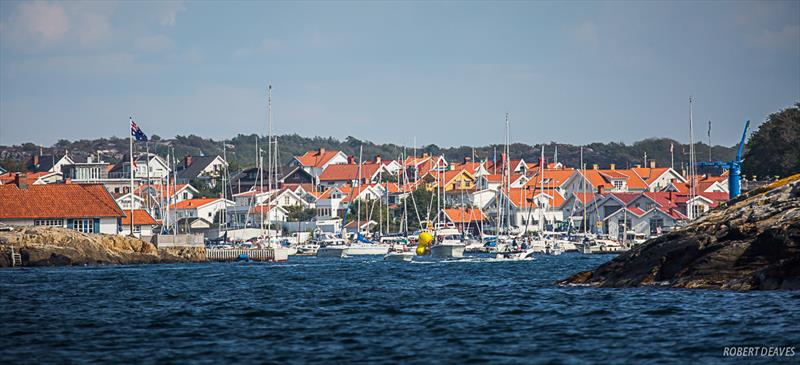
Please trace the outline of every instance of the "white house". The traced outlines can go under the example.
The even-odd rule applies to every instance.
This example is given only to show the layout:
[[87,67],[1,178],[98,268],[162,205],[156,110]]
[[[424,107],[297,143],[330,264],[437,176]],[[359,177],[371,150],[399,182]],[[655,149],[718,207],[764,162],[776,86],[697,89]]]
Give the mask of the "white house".
[[29,185],[24,181],[16,181],[15,183],[0,185],[0,223],[15,226],[53,226],[71,229],[86,233],[95,233],[116,234],[118,230],[118,221],[124,217],[124,213],[116,203],[108,191],[100,184],[51,184]]
[[201,218],[213,223],[220,223],[220,217],[216,214],[220,211],[234,206],[234,202],[226,199],[218,198],[197,198],[193,199],[183,200],[170,206],[170,221],[174,222],[183,218]]
[[328,166],[336,164],[345,164],[349,163],[347,155],[340,151],[332,150],[328,150],[321,148],[316,151],[310,151],[301,156],[295,156],[293,160],[290,162],[290,166],[300,166],[317,179]]
[[[134,209],[133,214],[133,230],[134,236],[140,237],[147,236],[152,236],[156,233],[155,228],[159,225],[156,221],[146,210],[138,209]],[[120,235],[130,235],[131,231],[131,221],[130,217],[131,213],[130,211],[125,211],[125,217],[122,218],[120,223],[119,232]]]

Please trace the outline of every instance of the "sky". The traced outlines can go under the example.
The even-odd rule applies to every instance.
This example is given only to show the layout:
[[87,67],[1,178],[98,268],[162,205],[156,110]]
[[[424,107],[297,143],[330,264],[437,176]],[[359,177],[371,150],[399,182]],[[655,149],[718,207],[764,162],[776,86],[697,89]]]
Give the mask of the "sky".
[[689,97],[694,99],[695,138],[705,140],[708,120],[713,121],[712,143],[730,145],[738,143],[745,119],[758,125],[771,113],[800,101],[800,1],[626,2],[336,2],[34,1],[1,1],[0,6],[0,146],[28,142],[49,146],[60,139],[79,139],[128,135],[128,119],[131,114],[145,133],[168,137],[193,134],[217,139],[252,133],[267,134],[267,85],[272,83],[274,133],[343,138],[349,136],[381,143],[453,146],[503,143],[505,113],[510,113],[511,141],[532,144],[554,141],[564,143],[631,142],[655,136],[688,141]]

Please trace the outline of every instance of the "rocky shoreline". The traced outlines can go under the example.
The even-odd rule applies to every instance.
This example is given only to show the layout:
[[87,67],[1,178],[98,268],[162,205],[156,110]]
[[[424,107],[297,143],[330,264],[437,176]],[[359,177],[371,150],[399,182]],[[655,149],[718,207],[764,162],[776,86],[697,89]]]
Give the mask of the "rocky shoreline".
[[11,247],[22,256],[22,267],[124,264],[150,264],[161,263],[206,262],[205,250],[201,248],[181,248],[157,249],[155,245],[136,238],[117,235],[95,234],[87,234],[63,228],[47,227],[18,227],[13,230],[0,232],[0,268],[11,267]]
[[558,283],[562,285],[582,285],[598,287],[625,287],[658,286],[681,288],[748,290],[800,289],[800,175],[795,175],[765,188],[753,191],[721,206],[681,229],[650,241],[590,271],[580,272]]

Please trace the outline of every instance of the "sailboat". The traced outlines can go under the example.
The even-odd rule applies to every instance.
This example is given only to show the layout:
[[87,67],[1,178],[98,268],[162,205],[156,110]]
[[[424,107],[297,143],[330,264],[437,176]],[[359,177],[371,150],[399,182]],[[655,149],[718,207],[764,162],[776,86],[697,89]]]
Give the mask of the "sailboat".
[[[268,131],[267,155],[268,159],[267,166],[267,171],[269,174],[267,180],[267,196],[266,205],[267,213],[266,220],[267,226],[265,232],[264,221],[264,212],[265,208],[263,202],[260,210],[260,223],[261,233],[256,242],[257,245],[263,248],[269,248],[274,250],[274,256],[276,261],[285,261],[289,254],[288,248],[282,246],[276,236],[272,238],[271,220],[269,216],[272,200],[272,196],[277,186],[277,180],[273,173],[273,169],[277,172],[277,140],[273,133],[271,91],[271,83],[268,87]],[[264,175],[263,164],[263,160],[261,156],[261,150],[257,149],[259,164],[258,168],[260,177],[259,181],[260,189],[260,193],[265,193],[263,182]],[[255,201],[258,195],[256,193]]]
[[[510,123],[508,117],[508,113],[506,113],[505,123],[506,127],[505,150],[505,154],[503,170],[503,180],[504,190],[506,194],[505,203],[506,207],[505,212],[507,217],[504,218],[502,214],[498,214],[499,222],[505,221],[505,236],[499,235],[500,231],[498,226],[498,235],[496,259],[522,260],[528,260],[533,259],[534,249],[528,245],[526,241],[521,241],[519,245],[517,234],[523,234],[526,232],[512,232],[511,221],[510,166]],[[522,200],[525,201],[526,196],[522,193]]]
[[352,189],[350,193],[350,202],[357,202],[356,225],[356,233],[353,241],[349,242],[345,241],[346,230],[342,228],[341,238],[332,240],[329,238],[328,242],[323,241],[320,246],[317,252],[317,257],[343,257],[359,255],[385,255],[389,252],[390,245],[382,243],[373,243],[362,236],[360,227],[361,223],[360,217],[361,211],[361,199],[356,199],[362,190],[362,157],[363,147],[359,153],[359,163],[357,175],[358,183]]

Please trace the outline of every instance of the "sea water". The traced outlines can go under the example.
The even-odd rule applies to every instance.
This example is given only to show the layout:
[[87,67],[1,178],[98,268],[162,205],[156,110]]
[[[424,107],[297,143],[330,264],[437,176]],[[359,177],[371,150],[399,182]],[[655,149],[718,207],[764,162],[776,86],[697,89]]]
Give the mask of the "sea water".
[[554,281],[597,266],[614,256],[567,254],[558,256],[540,256],[531,261],[500,261],[481,256],[457,261],[385,262],[379,257],[354,257],[343,259],[292,257],[285,263],[229,263],[0,269],[0,364],[59,363],[126,363],[361,364],[417,364],[654,363],[794,363],[799,357],[754,356],[729,358],[726,347],[800,347],[800,291],[742,292],[653,288],[607,289],[556,286]]

